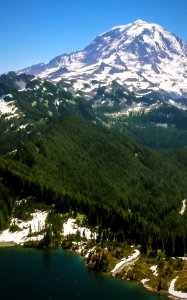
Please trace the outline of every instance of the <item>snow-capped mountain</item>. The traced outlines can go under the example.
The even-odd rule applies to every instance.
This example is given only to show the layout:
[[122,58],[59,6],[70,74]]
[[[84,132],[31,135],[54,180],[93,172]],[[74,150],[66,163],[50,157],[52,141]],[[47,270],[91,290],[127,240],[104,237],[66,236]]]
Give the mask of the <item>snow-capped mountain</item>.
[[100,86],[108,86],[114,81],[131,91],[135,91],[136,95],[148,94],[152,92],[157,92],[168,95],[173,98],[187,97],[187,43],[183,41],[173,34],[168,32],[158,25],[139,20],[131,24],[115,27],[108,31],[100,35],[88,46],[84,50],[68,54],[64,54],[53,59],[48,64],[37,64],[19,71],[31,74],[56,82],[62,81],[63,85],[71,83],[72,91],[77,94],[80,92],[88,93],[92,92]]

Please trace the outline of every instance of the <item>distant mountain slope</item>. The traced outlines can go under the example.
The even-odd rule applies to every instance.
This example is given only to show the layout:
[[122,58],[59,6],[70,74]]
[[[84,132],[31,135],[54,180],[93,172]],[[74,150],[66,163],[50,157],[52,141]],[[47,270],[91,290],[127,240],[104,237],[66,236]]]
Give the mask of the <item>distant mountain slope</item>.
[[114,80],[121,85],[129,90],[134,92],[148,94],[152,92],[158,92],[164,95],[167,95],[173,98],[187,97],[187,43],[165,30],[160,25],[145,22],[141,20],[138,20],[131,24],[114,27],[110,30],[100,35],[89,45],[84,50],[68,54],[61,55],[53,59],[48,64],[38,64],[24,69],[20,71],[25,73],[39,76],[58,83],[62,78],[67,84],[72,83],[72,91],[77,94],[80,90],[87,94],[92,92],[100,86],[104,85],[108,85]]
[[137,142],[156,149],[169,148],[177,148],[187,146],[187,108],[186,99],[172,100],[164,99],[160,96],[155,94],[154,97],[148,96],[138,96],[124,88],[116,82],[113,82],[108,86],[98,88],[95,93],[89,101],[83,96],[76,97],[63,86],[64,81],[56,84],[50,82],[36,77],[24,74],[18,75],[12,71],[7,74],[0,77],[0,154],[13,151],[16,149],[20,139],[30,139],[31,136],[41,130],[47,125],[49,121],[65,114],[70,113],[96,123],[132,136]]
[[18,75],[13,72],[8,73],[8,74],[0,76],[0,154],[8,152],[15,151],[20,139],[30,139],[31,136],[43,129],[51,119],[54,119],[63,114],[70,112],[76,115],[82,116],[86,119],[92,119],[92,111],[90,110],[91,104],[88,103],[83,99],[76,100],[71,93],[67,92],[63,89],[45,80],[37,78],[36,77],[24,74]]

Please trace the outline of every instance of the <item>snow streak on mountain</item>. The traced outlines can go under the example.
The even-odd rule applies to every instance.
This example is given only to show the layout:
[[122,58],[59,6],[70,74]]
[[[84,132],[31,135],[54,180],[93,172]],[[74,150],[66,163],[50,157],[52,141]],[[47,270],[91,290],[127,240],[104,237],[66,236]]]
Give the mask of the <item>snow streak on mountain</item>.
[[92,43],[83,50],[68,54],[64,54],[53,59],[49,63],[45,64],[44,63],[31,66],[20,71],[47,79],[53,82],[58,82],[62,80],[64,84],[71,84],[73,93],[77,94],[81,91],[88,94],[96,89],[100,86],[108,86],[114,81],[140,96],[153,92],[157,92],[175,98],[183,97],[187,98],[187,43],[165,30],[160,25],[145,22],[141,20],[138,20],[131,24],[115,27],[95,38]]

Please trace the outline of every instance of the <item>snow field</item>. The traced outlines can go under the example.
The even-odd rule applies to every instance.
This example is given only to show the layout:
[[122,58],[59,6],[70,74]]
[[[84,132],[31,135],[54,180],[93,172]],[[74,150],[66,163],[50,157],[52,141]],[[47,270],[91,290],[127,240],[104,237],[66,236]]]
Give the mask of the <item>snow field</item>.
[[40,240],[45,236],[41,235],[40,235],[32,237],[28,237],[29,234],[34,232],[38,232],[45,228],[45,221],[47,216],[47,212],[37,211],[36,212],[31,214],[32,218],[33,219],[26,222],[20,220],[16,218],[11,220],[11,225],[15,225],[19,226],[20,230],[21,231],[11,232],[10,233],[9,229],[3,231],[0,235],[0,242],[13,242],[17,244],[23,245],[24,242],[29,241],[33,241]]
[[79,226],[75,223],[76,221],[75,219],[69,218],[67,222],[63,224],[63,235],[66,236],[70,234],[77,234],[77,230],[79,232],[81,237],[86,237],[84,238],[89,239],[93,238],[96,239],[97,235],[96,233],[92,233],[91,230],[85,227],[81,227]]

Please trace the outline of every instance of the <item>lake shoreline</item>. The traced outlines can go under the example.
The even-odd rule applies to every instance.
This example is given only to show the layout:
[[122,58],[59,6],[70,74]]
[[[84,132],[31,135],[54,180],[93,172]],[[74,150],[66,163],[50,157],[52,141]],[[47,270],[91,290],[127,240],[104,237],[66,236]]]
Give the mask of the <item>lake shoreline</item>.
[[[155,294],[153,295],[145,290],[140,286],[133,282],[126,282],[103,273],[89,271],[85,266],[83,257],[74,253],[71,254],[61,248],[53,249],[44,249],[46,250],[24,248],[17,246],[19,247],[0,248],[0,256],[1,272],[0,276],[2,285],[1,294],[1,300],[11,300],[13,294],[16,299],[23,300],[26,294],[28,300],[34,299],[39,300],[52,299],[60,300],[61,299],[73,300],[80,299],[84,300],[88,299],[93,300],[96,298],[98,300],[106,299],[111,300],[113,299],[118,300],[125,298],[126,299],[141,300],[165,300],[165,298],[159,297]],[[10,274],[14,279],[11,290],[7,288],[9,283]],[[30,290],[31,285],[35,288]],[[14,274],[18,274],[19,271],[19,276],[15,276]],[[95,291],[90,294],[91,290]]]
[[14,247],[18,245],[14,242],[0,242],[0,247],[3,247],[1,248],[6,247]]
[[[159,291],[156,289],[146,284],[144,284],[139,280],[140,281],[134,280],[130,280],[129,278],[125,277],[121,277],[120,273],[121,274],[124,268],[128,265],[132,265],[137,261],[139,257],[137,256],[136,258],[131,260],[127,264],[122,265],[119,269],[119,272],[114,273],[110,270],[105,272],[100,271],[99,273],[108,275],[117,279],[119,279],[125,282],[129,282],[133,283],[150,292],[156,295],[164,296],[173,300],[178,300],[182,299],[182,298],[171,296],[173,295],[169,294],[167,290],[163,290]],[[0,242],[0,248],[12,247],[31,248],[43,250],[47,249],[52,250],[59,248],[60,248],[66,252],[71,254],[75,254],[80,256],[83,258],[85,267],[89,269],[90,269],[88,265],[87,264],[87,256],[78,250],[78,251],[70,247],[69,249],[65,249],[60,245],[45,247],[41,248],[37,247],[37,242],[35,241],[32,242],[32,246],[24,245],[13,242],[8,242],[2,241],[4,242]],[[93,250],[89,248],[88,252],[89,254],[89,250]],[[95,271],[93,271],[97,273],[99,272]],[[135,250],[133,251],[137,251],[139,250]],[[139,255],[141,256],[140,252]]]
[[[114,278],[118,280],[119,279],[125,282],[129,282],[133,283],[138,286],[139,286],[145,290],[146,290],[156,295],[163,296],[170,299],[175,300],[179,300],[184,298],[176,297],[168,293],[168,291],[160,290],[162,291],[156,291],[158,290],[154,288],[142,283],[141,281],[131,280],[130,280],[127,278],[122,277],[114,275],[111,271],[106,271],[108,272],[98,272],[100,273],[104,275],[106,275],[105,274]],[[85,256],[81,255],[82,254],[76,251],[77,250],[69,249],[64,249],[60,246],[47,247],[42,249],[35,246],[30,247],[28,246],[21,245],[14,242],[0,242],[0,248],[13,247],[28,248],[33,248],[39,250],[46,250],[46,249],[50,250],[54,250],[60,248],[65,252],[70,254],[74,254],[78,255],[82,257],[84,261],[84,265],[89,269],[89,268],[86,263],[87,260]],[[122,268],[124,267],[120,268],[118,275],[120,274],[120,272],[124,269]],[[131,264],[131,262],[128,263]]]
[[[45,234],[37,231],[38,228],[43,229],[43,224],[46,217],[47,213],[39,210],[32,214],[32,221],[19,223],[16,219],[18,225],[22,224],[23,229],[19,231],[9,232],[7,228],[1,235],[0,247],[14,247],[19,246],[27,248],[46,249],[46,248],[53,249],[59,246],[67,252],[79,254],[83,257],[87,268],[97,272],[105,273],[128,282],[129,281],[139,284],[143,288],[159,295],[166,296],[173,299],[177,299],[175,297],[169,294],[169,285],[173,279],[176,272],[175,267],[172,267],[171,276],[165,277],[162,269],[158,268],[161,261],[167,268],[170,264],[162,251],[159,249],[156,257],[151,256],[149,252],[147,255],[140,253],[140,247],[131,246],[125,243],[114,244],[108,240],[104,246],[96,241],[98,233],[91,230],[84,226],[76,224],[76,220],[72,218],[68,218],[63,224],[63,233],[58,240],[53,241],[44,238]],[[159,290],[158,281],[163,276],[162,280],[164,283]],[[100,263],[103,262],[103,256],[104,258],[104,264],[107,263],[107,266],[103,268],[100,267]],[[170,261],[174,264],[178,259],[173,257]],[[99,269],[96,267],[95,263],[99,259]],[[38,223],[42,216],[42,224]],[[32,235],[29,233],[32,228]]]

